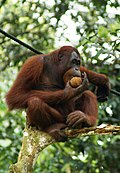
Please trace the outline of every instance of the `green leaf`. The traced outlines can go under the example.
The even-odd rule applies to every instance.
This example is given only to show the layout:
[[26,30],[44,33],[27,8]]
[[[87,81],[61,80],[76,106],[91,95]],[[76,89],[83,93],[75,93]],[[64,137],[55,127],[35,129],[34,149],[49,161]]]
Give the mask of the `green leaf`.
[[107,38],[108,36],[108,29],[102,26],[101,25],[98,29],[98,35],[101,37]]

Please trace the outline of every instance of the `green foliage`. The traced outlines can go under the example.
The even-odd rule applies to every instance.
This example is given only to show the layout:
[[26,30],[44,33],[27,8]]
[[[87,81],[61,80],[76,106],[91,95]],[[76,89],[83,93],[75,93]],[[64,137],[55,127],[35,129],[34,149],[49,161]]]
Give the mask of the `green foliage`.
[[108,34],[108,29],[104,28],[106,27],[100,26],[98,30],[98,34],[100,38],[101,37],[107,38]]
[[[0,27],[23,41],[31,45],[40,51],[46,53],[63,45],[71,45],[77,47],[83,58],[83,65],[85,65],[94,71],[108,75],[110,79],[111,87],[115,90],[120,91],[120,25],[118,9],[120,5],[117,0],[87,0],[80,0],[82,1],[74,0],[65,1],[63,0],[46,0],[36,1],[24,0],[8,1],[2,0],[0,3]],[[34,170],[35,173],[69,173],[73,172],[80,173],[112,173],[112,172],[116,173],[120,172],[120,167],[119,163],[120,157],[120,137],[112,135],[113,136],[100,136],[86,137],[79,139],[70,140],[66,143],[54,144],[45,149],[40,155]],[[20,147],[21,147],[22,135],[25,124],[25,113],[17,110],[17,111],[8,112],[5,102],[5,95],[12,84],[21,66],[26,59],[34,53],[19,45],[13,41],[0,34],[0,72],[0,119],[0,173],[7,172],[9,165],[16,162]],[[99,105],[99,117],[98,124],[104,123],[120,125],[120,118],[119,114],[120,110],[120,97],[112,94],[110,94],[108,101]]]

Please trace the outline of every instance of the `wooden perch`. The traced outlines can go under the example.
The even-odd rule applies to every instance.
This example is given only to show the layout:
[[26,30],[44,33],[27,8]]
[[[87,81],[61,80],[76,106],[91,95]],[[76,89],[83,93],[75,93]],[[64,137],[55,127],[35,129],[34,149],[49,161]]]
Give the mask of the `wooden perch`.
[[[31,127],[30,128],[26,127],[24,131],[22,143],[22,146],[19,154],[18,161],[18,162],[10,166],[10,173],[32,173],[32,170],[36,162],[38,156],[43,149],[49,145],[55,142],[55,141],[51,136],[44,132]],[[74,129],[65,129],[65,131],[66,135],[70,138],[77,137],[85,136],[96,135],[101,134],[99,135],[112,134],[119,134],[120,132],[120,126],[106,125],[99,125],[101,126],[87,128],[72,130]]]

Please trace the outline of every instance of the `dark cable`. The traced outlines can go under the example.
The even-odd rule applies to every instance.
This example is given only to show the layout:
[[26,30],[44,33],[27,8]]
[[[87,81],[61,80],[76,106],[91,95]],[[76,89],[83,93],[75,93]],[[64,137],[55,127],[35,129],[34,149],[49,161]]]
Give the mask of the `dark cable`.
[[38,54],[43,54],[43,53],[37,50],[29,45],[25,43],[20,40],[19,40],[15,37],[13,35],[9,34],[1,29],[0,28],[0,32],[9,38],[22,45],[32,51]]

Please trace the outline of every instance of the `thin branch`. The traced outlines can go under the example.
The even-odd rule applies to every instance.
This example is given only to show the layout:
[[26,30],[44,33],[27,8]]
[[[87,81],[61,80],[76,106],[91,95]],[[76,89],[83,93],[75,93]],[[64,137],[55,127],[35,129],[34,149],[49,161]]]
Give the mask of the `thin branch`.
[[67,136],[71,138],[75,137],[79,137],[78,138],[82,136],[87,136],[96,135],[100,135],[115,134],[119,134],[120,132],[120,126],[108,125],[104,125],[104,124],[96,127],[92,127],[80,129],[76,129],[68,130],[65,132]]

